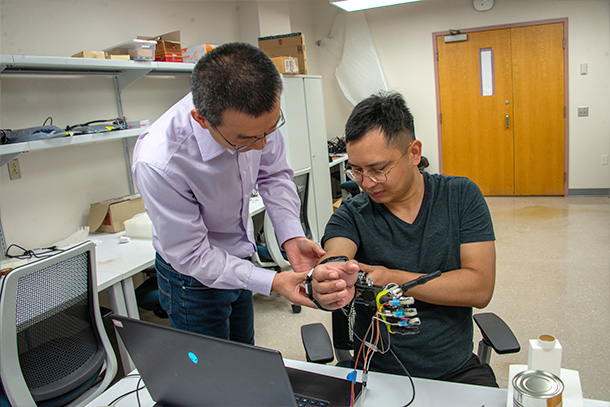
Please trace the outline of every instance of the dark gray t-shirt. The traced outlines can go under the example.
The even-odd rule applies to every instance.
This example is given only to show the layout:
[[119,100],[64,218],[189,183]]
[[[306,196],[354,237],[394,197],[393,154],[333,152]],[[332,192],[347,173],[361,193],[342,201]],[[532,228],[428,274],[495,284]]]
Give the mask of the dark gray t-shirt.
[[[323,243],[334,237],[344,237],[353,241],[358,247],[355,259],[367,264],[376,265],[418,273],[429,273],[439,270],[445,272],[461,268],[460,244],[495,240],[492,221],[487,205],[478,187],[467,178],[423,173],[425,186],[424,196],[419,213],[412,224],[406,223],[389,211],[385,205],[376,203],[364,193],[344,202],[331,218],[326,227]],[[458,370],[472,355],[473,341],[472,308],[440,306],[416,300],[414,306],[418,311],[421,320],[420,333],[413,335],[391,335],[391,348],[414,377],[438,378]],[[376,353],[371,362],[370,369],[390,373],[405,374],[390,352],[384,354]],[[364,337],[374,312],[363,306],[358,305],[354,331],[359,338]],[[354,337],[355,351],[359,349],[360,341]],[[383,338],[387,341],[387,331]],[[363,363],[361,354],[359,364]]]

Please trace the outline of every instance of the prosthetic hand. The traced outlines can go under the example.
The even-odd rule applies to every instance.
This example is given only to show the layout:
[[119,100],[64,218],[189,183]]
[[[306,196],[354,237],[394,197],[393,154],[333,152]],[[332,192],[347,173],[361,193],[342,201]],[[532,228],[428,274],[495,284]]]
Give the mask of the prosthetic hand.
[[410,307],[415,301],[412,297],[404,296],[404,293],[415,286],[423,284],[441,275],[440,271],[425,275],[401,285],[391,284],[383,287],[374,285],[371,279],[366,277],[365,272],[359,272],[358,280],[355,285],[356,291],[355,303],[363,305],[377,310],[377,315],[386,325],[389,333],[394,334],[398,333],[403,335],[412,334],[417,334],[419,331],[420,320],[417,316],[417,309]]

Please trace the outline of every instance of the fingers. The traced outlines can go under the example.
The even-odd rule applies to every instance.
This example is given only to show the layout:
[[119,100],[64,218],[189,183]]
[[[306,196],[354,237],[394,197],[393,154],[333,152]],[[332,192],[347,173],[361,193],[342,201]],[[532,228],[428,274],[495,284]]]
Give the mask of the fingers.
[[332,310],[340,308],[348,304],[353,296],[353,289],[346,289],[348,288],[325,294],[320,293],[322,292],[315,291],[315,297],[322,307],[329,310]]

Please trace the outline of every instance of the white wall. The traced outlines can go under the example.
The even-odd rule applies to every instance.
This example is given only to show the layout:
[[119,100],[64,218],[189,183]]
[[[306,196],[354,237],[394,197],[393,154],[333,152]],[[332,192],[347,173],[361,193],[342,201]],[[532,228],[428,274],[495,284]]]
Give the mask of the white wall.
[[[608,119],[610,107],[610,3],[606,0],[496,0],[493,8],[485,13],[474,10],[471,0],[425,0],[425,1],[364,11],[389,87],[403,93],[414,114],[417,137],[422,140],[424,153],[430,160],[432,172],[438,171],[438,139],[432,32],[499,25],[568,17],[569,99],[569,189],[610,188],[610,166],[601,164],[601,156],[610,154],[610,123]],[[320,73],[325,81],[325,98],[329,137],[342,134],[343,128],[352,106],[342,96],[334,78],[332,67],[322,63]],[[315,33],[319,39],[325,37],[330,30],[337,9],[324,0],[317,0],[314,12],[318,23]],[[577,106],[589,106],[591,115],[587,118],[577,118]],[[579,74],[579,65],[585,62],[589,64],[589,73],[586,77]]]

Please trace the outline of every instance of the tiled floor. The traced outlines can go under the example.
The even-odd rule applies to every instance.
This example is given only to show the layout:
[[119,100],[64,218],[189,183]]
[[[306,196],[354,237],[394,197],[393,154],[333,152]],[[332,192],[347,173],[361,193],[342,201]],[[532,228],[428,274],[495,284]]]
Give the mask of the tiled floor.
[[[528,340],[546,332],[558,338],[563,348],[563,368],[579,370],[584,396],[588,398],[610,400],[610,204],[609,198],[585,197],[491,197],[487,199],[491,210],[496,232],[497,266],[496,289],[491,303],[484,311],[493,311],[502,317],[512,328],[521,345],[521,352],[513,355],[492,355],[492,365],[501,387],[507,388],[509,364],[527,364]],[[312,322],[323,322],[330,330],[330,315],[324,312],[304,308],[300,314],[293,314],[289,303],[281,297],[255,295],[255,308],[256,344],[280,350],[286,358],[305,360],[300,337],[300,325]],[[475,344],[481,338],[476,331]]]

